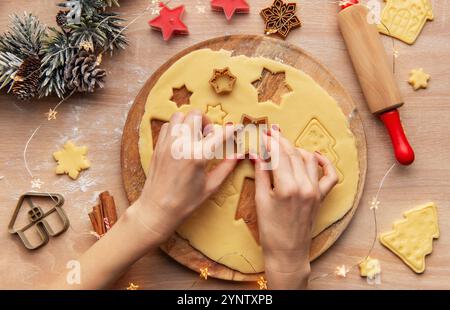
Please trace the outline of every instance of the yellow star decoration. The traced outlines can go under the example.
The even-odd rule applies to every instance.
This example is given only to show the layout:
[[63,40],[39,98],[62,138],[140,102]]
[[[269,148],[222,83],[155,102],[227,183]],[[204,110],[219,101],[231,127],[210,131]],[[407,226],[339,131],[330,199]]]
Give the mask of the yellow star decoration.
[[200,278],[205,279],[203,280],[207,280],[209,275],[210,275],[208,269],[208,267],[204,267],[206,268],[200,268]]
[[424,88],[424,89],[428,87],[428,82],[431,77],[430,75],[424,72],[423,68],[419,68],[421,69],[413,69],[410,73],[410,77],[408,81],[412,86],[413,86],[414,90],[419,90],[420,88]]
[[342,278],[345,278],[347,274],[349,271],[349,269],[344,265],[336,267],[335,275]]
[[44,114],[47,116],[48,121],[52,120],[56,120],[56,116],[58,112],[57,111],[50,108],[49,110],[50,111]]
[[67,141],[64,145],[63,149],[52,154],[54,158],[58,163],[56,170],[56,174],[68,174],[71,179],[77,179],[80,171],[86,169],[90,167],[90,163],[85,156],[87,153],[87,147],[78,147],[74,145],[71,141]]
[[207,109],[206,115],[208,116],[213,123],[219,124],[223,124],[223,120],[224,118],[227,114],[226,112],[222,110],[222,107],[220,103],[219,105],[213,106],[208,106]]
[[267,284],[267,282],[263,276],[260,276],[257,281],[257,283],[259,287],[260,290],[266,290],[268,289]]
[[381,273],[381,266],[379,260],[368,257],[362,261],[359,265],[360,274],[362,277],[366,277],[372,280],[378,275]]
[[139,289],[139,285],[135,284],[131,282],[127,288],[125,289],[128,290],[137,290]]

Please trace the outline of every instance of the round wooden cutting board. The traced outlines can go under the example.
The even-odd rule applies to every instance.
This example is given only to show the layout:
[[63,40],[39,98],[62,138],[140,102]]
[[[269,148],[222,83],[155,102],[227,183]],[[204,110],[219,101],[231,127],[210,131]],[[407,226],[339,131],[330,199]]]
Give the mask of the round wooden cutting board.
[[[139,197],[145,181],[145,175],[141,165],[138,146],[139,136],[139,128],[148,94],[159,78],[174,62],[192,51],[205,48],[216,50],[225,49],[233,52],[233,55],[245,55],[251,57],[261,56],[279,61],[304,71],[309,75],[337,101],[345,115],[350,115],[355,107],[351,97],[331,73],[319,62],[299,48],[283,41],[262,36],[246,35],[240,35],[216,38],[195,45],[177,54],[160,67],[147,81],[136,98],[128,116],[123,132],[121,152],[121,159],[122,173],[125,190],[130,204]],[[366,143],[363,126],[360,118],[357,114],[351,121],[351,129],[356,138],[359,156],[360,175],[357,194],[352,208],[343,218],[326,229],[313,240],[311,250],[311,260],[315,259],[328,249],[338,238],[348,225],[356,210],[362,194],[366,175],[367,163],[367,154]],[[208,266],[208,271],[212,277],[228,280],[243,281],[254,281],[259,276],[254,274],[243,274],[211,260],[195,249],[185,240],[176,234],[161,247],[166,253],[180,263],[197,272],[203,267]],[[257,233],[257,223],[250,220],[255,218],[252,187],[243,188],[241,199],[250,203],[240,203],[236,214],[245,215],[244,219],[250,219],[249,227],[253,234]],[[161,123],[154,123],[152,127],[153,137],[157,137]]]

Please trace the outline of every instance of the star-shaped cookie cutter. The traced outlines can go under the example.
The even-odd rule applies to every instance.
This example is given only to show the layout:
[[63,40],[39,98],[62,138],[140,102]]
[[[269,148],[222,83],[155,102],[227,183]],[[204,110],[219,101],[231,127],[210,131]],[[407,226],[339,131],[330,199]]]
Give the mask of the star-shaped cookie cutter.
[[[55,237],[65,232],[68,228],[70,223],[64,211],[61,207],[64,203],[64,199],[62,195],[58,194],[42,193],[29,192],[20,197],[8,227],[9,234],[17,234],[26,248],[30,250],[35,250],[43,246],[48,243],[50,237]],[[29,223],[19,229],[15,229],[15,224],[21,209],[26,201],[30,208],[27,212]],[[33,202],[33,197],[42,197],[50,199],[56,204],[48,211],[44,212],[41,207]],[[44,219],[55,212],[62,224],[62,228],[58,231],[54,231],[49,223]],[[33,245],[26,236],[26,231],[34,227],[35,227],[38,234],[42,242]]]

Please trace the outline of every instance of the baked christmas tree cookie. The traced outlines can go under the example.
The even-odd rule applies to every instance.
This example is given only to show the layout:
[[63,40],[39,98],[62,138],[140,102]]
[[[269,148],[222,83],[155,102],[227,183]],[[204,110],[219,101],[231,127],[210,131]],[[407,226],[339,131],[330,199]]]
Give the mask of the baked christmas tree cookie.
[[[140,127],[139,138],[139,149],[143,170],[148,171],[154,145],[152,124],[169,121],[174,112],[186,113],[194,109],[202,110],[218,127],[227,124],[252,124],[256,127],[278,125],[285,137],[295,145],[313,151],[318,151],[329,157],[339,172],[339,183],[325,199],[317,215],[313,230],[314,237],[346,215],[353,205],[357,193],[360,174],[358,152],[355,138],[349,127],[348,120],[335,100],[306,73],[288,65],[263,57],[232,56],[232,51],[200,49],[186,55],[171,65],[160,77],[149,93]],[[219,190],[177,229],[178,235],[187,240],[191,246],[209,258],[237,271],[253,274],[264,271],[262,250],[259,244],[256,217],[254,210],[254,165],[248,160],[242,160]],[[189,99],[178,105],[174,93],[183,87],[190,91]],[[246,143],[243,149],[251,149],[256,146]],[[210,85],[211,77],[220,76],[220,81],[214,80]],[[227,92],[222,92],[222,84],[229,87]],[[213,86],[219,86],[219,91]]]
[[437,210],[435,203],[430,203],[411,210],[404,213],[404,219],[394,223],[393,231],[380,234],[380,241],[381,243],[404,261],[411,269],[417,273],[423,273],[425,270],[425,257],[432,253],[433,239],[439,238],[439,230]]
[[435,19],[434,18],[432,7],[429,0],[385,0],[386,4],[385,8],[383,10],[380,23],[378,26],[379,31],[384,34],[397,38],[409,44],[413,44],[415,42],[427,21]]

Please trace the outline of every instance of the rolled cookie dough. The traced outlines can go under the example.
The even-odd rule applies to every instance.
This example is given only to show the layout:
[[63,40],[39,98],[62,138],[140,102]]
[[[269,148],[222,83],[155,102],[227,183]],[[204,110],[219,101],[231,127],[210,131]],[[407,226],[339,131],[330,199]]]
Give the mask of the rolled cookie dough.
[[[207,112],[217,105],[223,112],[214,121],[224,124],[230,122],[239,123],[243,114],[256,118],[267,117],[270,124],[279,124],[284,135],[298,146],[312,151],[317,150],[331,159],[338,171],[340,179],[338,184],[327,197],[323,203],[316,219],[313,234],[315,236],[340,219],[351,209],[356,195],[359,177],[359,169],[357,149],[355,139],[349,128],[347,119],[333,98],[309,76],[300,70],[267,58],[252,58],[244,56],[231,56],[231,52],[202,49],[193,52],[178,60],[162,75],[149,94],[140,128],[139,148],[143,169],[147,173],[153,150],[151,120],[168,121],[174,112],[179,111],[186,113],[194,108]],[[264,268],[262,250],[243,219],[235,220],[241,189],[246,178],[254,178],[254,167],[249,161],[242,161],[220,190],[186,221],[178,230],[178,234],[189,241],[192,246],[213,260],[244,273],[262,272]],[[270,101],[258,102],[258,92],[253,83],[260,78],[264,69],[274,73],[285,72],[285,83],[291,91],[282,95],[280,104]],[[214,69],[229,68],[237,78],[233,91],[226,95],[218,95],[208,83]],[[170,100],[173,95],[173,89],[178,89],[184,86],[192,93],[189,102],[178,107],[176,103]]]

